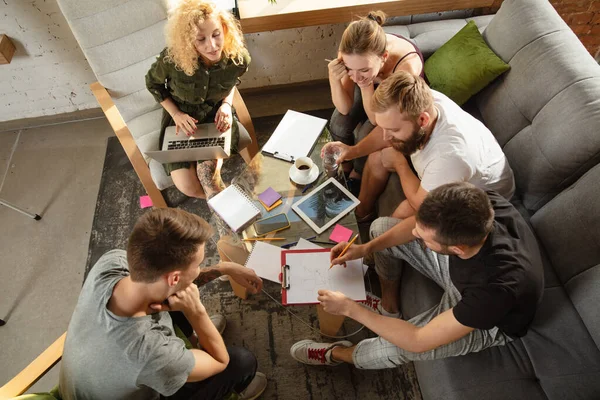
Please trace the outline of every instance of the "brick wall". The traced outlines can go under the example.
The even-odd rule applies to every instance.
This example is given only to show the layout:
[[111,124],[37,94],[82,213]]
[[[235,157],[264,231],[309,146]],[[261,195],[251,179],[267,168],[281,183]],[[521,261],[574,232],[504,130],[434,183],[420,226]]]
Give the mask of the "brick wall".
[[[550,2],[568,25],[579,38],[583,44],[593,57],[599,60],[600,56],[600,0],[550,0]],[[495,0],[493,5],[489,8],[482,9],[481,14],[495,13],[499,8],[503,0]]]

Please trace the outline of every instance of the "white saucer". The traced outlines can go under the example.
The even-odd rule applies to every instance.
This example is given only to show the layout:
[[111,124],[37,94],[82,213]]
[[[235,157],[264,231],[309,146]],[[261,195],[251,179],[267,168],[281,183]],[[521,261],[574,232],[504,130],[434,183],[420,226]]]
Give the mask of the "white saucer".
[[312,168],[310,169],[309,174],[305,177],[301,177],[297,176],[295,167],[296,166],[292,165],[289,170],[289,176],[291,180],[295,183],[299,185],[306,185],[311,183],[317,179],[319,175],[319,169],[317,165],[313,164]]

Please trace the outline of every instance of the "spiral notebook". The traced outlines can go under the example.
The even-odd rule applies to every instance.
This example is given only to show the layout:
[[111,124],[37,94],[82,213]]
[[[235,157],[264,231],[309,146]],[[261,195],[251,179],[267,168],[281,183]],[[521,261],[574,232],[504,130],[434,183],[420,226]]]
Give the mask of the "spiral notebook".
[[255,206],[253,202],[244,191],[237,186],[232,184],[214,197],[208,200],[208,204],[231,228],[235,233],[246,228],[256,217],[260,215],[260,210]]

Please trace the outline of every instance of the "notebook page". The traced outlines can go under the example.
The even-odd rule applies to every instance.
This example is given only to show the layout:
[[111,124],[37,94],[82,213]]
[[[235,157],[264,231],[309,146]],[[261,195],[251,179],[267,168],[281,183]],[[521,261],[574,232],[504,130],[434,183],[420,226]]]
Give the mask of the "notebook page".
[[280,283],[279,276],[281,272],[281,248],[261,241],[257,241],[246,263],[246,267],[253,269],[259,277],[278,283]]
[[236,232],[242,227],[255,217],[261,213],[248,197],[244,194],[235,185],[231,185],[209,200],[208,203],[215,212]]

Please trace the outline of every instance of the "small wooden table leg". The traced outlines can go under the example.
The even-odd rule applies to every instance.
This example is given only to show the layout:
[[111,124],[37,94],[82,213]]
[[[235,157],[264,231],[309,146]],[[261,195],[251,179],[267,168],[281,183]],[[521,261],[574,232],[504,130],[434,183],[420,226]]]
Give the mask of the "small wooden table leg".
[[319,322],[320,332],[327,335],[336,336],[342,325],[345,319],[345,316],[335,315],[326,312],[319,303],[317,306],[317,313]]
[[[217,244],[217,250],[222,261],[229,261],[244,265],[249,253],[243,244],[241,246],[232,244],[230,238],[224,237],[219,240]],[[236,296],[242,299],[247,299],[248,295],[248,290],[230,278],[229,281]]]

